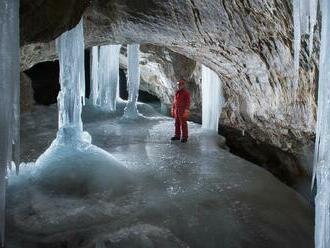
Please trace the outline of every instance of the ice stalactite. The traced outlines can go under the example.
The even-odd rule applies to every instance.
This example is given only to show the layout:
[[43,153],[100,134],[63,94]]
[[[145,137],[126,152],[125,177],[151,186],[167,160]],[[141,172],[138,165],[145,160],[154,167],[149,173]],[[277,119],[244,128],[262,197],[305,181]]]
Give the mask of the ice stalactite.
[[314,161],[314,166],[317,184],[317,194],[315,200],[316,211],[315,212],[315,248],[326,248],[330,247],[330,154],[329,150],[330,142],[330,65],[330,24],[329,20],[330,16],[330,2],[327,0],[322,0],[321,3],[322,25],[321,36],[321,49],[320,53],[318,101],[317,124]]
[[314,31],[317,19],[317,14],[318,0],[293,0],[293,10],[294,32],[294,78],[292,88],[294,93],[298,89],[299,77],[299,73],[301,45],[301,39],[302,35],[307,34],[309,35],[309,51],[310,55],[312,54],[313,44]]
[[116,111],[116,104],[119,93],[119,59],[120,45],[106,45],[108,46],[94,47],[92,50],[92,74],[91,72],[92,80],[92,91],[93,105],[98,106],[107,111]]
[[317,22],[317,14],[318,4],[318,0],[309,0],[309,6],[310,10],[309,23],[310,24],[309,31],[309,54],[311,55],[313,51],[314,34],[315,26]]
[[85,95],[85,78],[84,55],[84,46],[83,23],[82,19],[79,24],[73,29],[62,34],[56,41],[57,50],[60,64],[60,80],[61,90],[58,96],[59,122],[59,128],[57,136],[57,141],[62,144],[70,143],[77,139],[80,140],[83,138],[83,125],[81,117],[82,109],[82,104],[84,103]]
[[128,88],[128,101],[124,111],[124,118],[131,119],[137,118],[140,114],[138,112],[137,107],[137,103],[139,91],[140,81],[140,65],[139,67],[140,54],[139,50],[140,46],[139,44],[130,44],[132,45],[128,45],[128,78],[127,82]]
[[204,129],[217,131],[218,129],[219,120],[224,97],[223,98],[222,83],[218,75],[212,70],[206,66],[203,65],[202,68],[202,128]]
[[104,109],[110,111],[115,111],[116,107],[117,93],[119,81],[119,59],[120,45],[108,45],[100,47],[99,64],[99,90],[97,104]]
[[19,123],[19,86],[20,88],[19,76],[19,0],[0,0],[0,53],[1,57],[0,64],[0,73],[1,77],[0,84],[0,162],[0,241],[1,247],[5,247],[5,213],[6,191],[6,185],[7,167],[11,166],[13,154],[19,151],[15,148],[16,152],[13,151],[13,145],[19,145],[19,126],[16,125]]
[[99,48],[98,46],[94,46],[91,50],[91,64],[90,69],[91,67],[91,74],[90,72],[91,78],[91,90],[90,97],[92,98],[93,104],[93,105],[97,105],[98,93],[98,75],[99,57]]
[[[56,42],[60,65],[60,80],[61,90],[58,97],[59,127],[56,138],[51,145],[37,160],[34,167],[25,172],[33,178],[33,183],[37,185],[41,192],[56,192],[57,194],[74,195],[78,197],[89,194],[111,190],[117,187],[121,188],[130,181],[129,171],[116,160],[107,152],[91,144],[91,137],[88,133],[83,131],[83,123],[81,117],[85,86],[84,69],[84,48],[83,19],[79,24],[73,29],[61,35]],[[27,183],[24,179],[21,183]]]

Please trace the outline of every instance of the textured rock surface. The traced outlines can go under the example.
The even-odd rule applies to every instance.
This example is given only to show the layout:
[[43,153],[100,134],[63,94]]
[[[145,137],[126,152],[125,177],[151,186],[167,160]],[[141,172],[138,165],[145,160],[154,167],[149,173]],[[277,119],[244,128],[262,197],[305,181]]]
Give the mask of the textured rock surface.
[[[296,99],[292,97],[291,85],[293,78],[291,0],[251,0],[247,1],[215,0],[185,0],[181,1],[175,0],[166,1],[156,0],[127,1],[115,0],[95,0],[85,13],[86,21],[86,46],[110,43],[129,43],[134,42],[165,46],[169,49],[208,66],[217,72],[225,84],[225,96],[227,101],[222,117],[223,125],[247,131],[258,142],[266,143],[298,156],[306,150],[311,153],[312,142],[315,123],[315,83],[310,83],[308,79],[307,57],[304,50],[301,55],[301,80]],[[48,51],[42,50],[42,56],[38,51],[51,45],[39,45],[39,50],[33,45],[28,48],[24,46],[23,66],[31,65],[34,57],[38,60],[53,58]],[[28,39],[23,34],[24,44],[32,41],[47,41],[54,37],[54,32],[40,30],[40,34]],[[161,99],[168,100],[173,92],[166,89],[166,79],[161,87],[149,87],[150,90],[154,90]],[[35,21],[26,18],[23,25],[30,29]],[[176,70],[174,76],[180,74],[182,67],[171,66]],[[162,68],[170,80],[172,75],[167,68]],[[64,30],[68,25],[60,24],[58,28]],[[77,18],[70,18],[65,21],[73,23]],[[83,7],[83,1],[72,1]],[[312,76],[317,72],[317,68],[312,67]],[[39,15],[39,10],[34,9],[35,15]],[[162,56],[162,52],[157,51],[158,55]],[[153,80],[150,76],[146,81]],[[78,14],[79,9],[73,13]],[[305,171],[309,170],[306,165]]]
[[71,29],[74,25],[78,23],[83,12],[89,4],[90,0],[21,0],[20,3],[21,44],[24,45],[29,43],[41,41],[46,42],[52,40],[65,31]]

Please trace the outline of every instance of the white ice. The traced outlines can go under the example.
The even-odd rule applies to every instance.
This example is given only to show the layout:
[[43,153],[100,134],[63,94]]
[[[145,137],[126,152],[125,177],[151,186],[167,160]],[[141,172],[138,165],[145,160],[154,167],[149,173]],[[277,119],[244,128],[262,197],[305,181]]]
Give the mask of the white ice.
[[[119,91],[119,59],[120,45],[107,45],[99,47],[99,59],[98,63],[95,61],[97,56],[95,51],[93,49],[92,60],[92,65],[93,89],[93,95],[94,105],[98,106],[107,111],[116,111],[116,103],[118,99]],[[98,73],[97,79],[93,76],[93,72],[97,67]],[[97,84],[93,82],[97,80]]]
[[316,141],[314,165],[317,184],[317,195],[315,201],[316,210],[315,225],[315,248],[326,248],[330,247],[330,195],[329,191],[330,187],[330,154],[329,150],[330,144],[330,83],[330,38],[329,40],[330,32],[330,25],[329,21],[330,13],[330,4],[328,0],[323,0],[321,3],[322,23],[321,38],[320,65],[318,99],[317,125],[316,136]]
[[224,101],[222,83],[218,75],[212,70],[206,66],[202,65],[202,128],[209,130],[217,131],[222,107]]
[[139,44],[130,44],[132,45],[128,45],[128,78],[127,82],[128,88],[128,100],[124,113],[124,119],[134,119],[140,116],[137,109],[137,104],[140,82],[140,68],[139,64],[140,56],[139,50],[140,46]]
[[314,30],[317,19],[317,14],[318,0],[293,0],[293,10],[294,32],[294,78],[292,86],[293,94],[294,98],[296,95],[296,90],[298,89],[299,77],[300,54],[301,50],[301,39],[302,35],[307,34],[309,35],[309,51],[310,55],[312,54],[313,44]]
[[[85,96],[85,78],[84,53],[83,20],[81,20],[79,24],[73,29],[62,34],[56,41],[57,50],[60,64],[60,81],[61,89],[58,96],[59,122],[59,132],[65,136],[65,129],[70,129],[75,131],[78,135],[83,131],[83,126],[81,118],[82,106]],[[72,131],[66,132],[71,135]]]
[[98,80],[99,82],[98,77],[99,57],[99,48],[98,46],[94,46],[91,50],[91,54],[90,58],[91,58],[90,64],[91,72],[90,74],[91,78],[90,77],[91,87],[90,98],[92,99],[93,105],[97,106],[98,93],[99,91]]
[[[84,127],[93,137],[93,143],[109,153],[104,154],[69,149],[65,146],[58,149],[57,156],[51,156],[51,165],[41,174],[46,178],[42,182],[33,180],[40,176],[24,177],[31,170],[30,165],[22,166],[20,178],[10,174],[9,196],[8,216],[16,216],[8,223],[13,231],[9,239],[22,241],[22,247],[36,247],[23,241],[39,242],[42,236],[44,243],[38,247],[51,247],[55,243],[79,240],[74,237],[84,237],[86,247],[94,247],[97,242],[112,247],[181,247],[176,244],[187,244],[183,247],[223,247],[311,248],[313,243],[313,212],[304,199],[265,170],[234,155],[223,149],[225,140],[217,134],[206,136],[200,125],[189,122],[190,138],[188,143],[174,142],[169,141],[174,129],[174,121],[170,118],[143,118],[129,122],[122,122],[123,106],[119,105],[117,116],[89,106],[83,110]],[[35,113],[24,114],[23,119],[24,129],[22,154],[32,160],[42,152],[56,132],[56,107],[37,106]],[[126,167],[111,167],[106,158],[110,153]],[[139,112],[145,116],[151,114],[148,108],[144,108],[139,104]],[[79,168],[84,169],[84,173],[76,174]],[[293,236],[291,226],[295,227]],[[39,119],[45,120],[39,124]],[[37,123],[39,128],[35,129]]]
[[13,144],[19,146],[19,71],[19,0],[0,0],[0,52],[1,56],[0,65],[0,73],[1,77],[0,84],[0,243],[1,247],[5,247],[5,223],[6,189],[6,181],[7,167],[11,167],[13,154],[16,153],[16,159],[18,159],[19,151],[16,147],[13,152]]

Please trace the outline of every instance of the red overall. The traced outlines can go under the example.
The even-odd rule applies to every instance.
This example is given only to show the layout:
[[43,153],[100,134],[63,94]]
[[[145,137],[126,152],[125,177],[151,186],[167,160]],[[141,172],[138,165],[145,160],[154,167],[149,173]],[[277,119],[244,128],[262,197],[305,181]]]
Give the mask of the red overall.
[[188,134],[187,117],[184,117],[184,114],[185,110],[189,111],[190,105],[190,93],[184,88],[185,89],[178,90],[175,95],[173,104],[172,109],[175,120],[175,137],[180,138],[182,133],[182,139],[188,139]]

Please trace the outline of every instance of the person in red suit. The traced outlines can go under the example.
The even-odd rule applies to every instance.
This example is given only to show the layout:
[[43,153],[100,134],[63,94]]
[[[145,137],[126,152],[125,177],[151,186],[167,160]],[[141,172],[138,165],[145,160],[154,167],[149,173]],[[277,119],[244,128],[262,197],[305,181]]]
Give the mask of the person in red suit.
[[185,81],[186,80],[182,79],[177,82],[177,86],[178,90],[176,91],[174,99],[171,110],[172,117],[176,118],[175,119],[175,136],[170,139],[172,140],[181,140],[182,143],[186,143],[188,139],[188,128],[187,121],[189,117],[190,111],[190,94],[185,85]]

